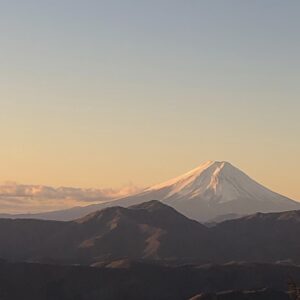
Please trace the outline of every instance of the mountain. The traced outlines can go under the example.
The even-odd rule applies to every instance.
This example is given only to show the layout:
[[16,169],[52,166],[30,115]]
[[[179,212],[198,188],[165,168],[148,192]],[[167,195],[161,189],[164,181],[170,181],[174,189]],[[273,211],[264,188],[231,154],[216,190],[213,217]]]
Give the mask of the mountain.
[[222,256],[225,261],[233,259],[239,261],[243,260],[261,262],[271,262],[300,263],[300,242],[295,238],[300,236],[300,210],[277,213],[257,213],[253,215],[243,217],[239,219],[231,220],[220,223],[215,226],[210,228],[210,235],[214,237],[222,247],[223,252]]
[[227,162],[214,162],[210,161],[197,168],[181,176],[161,184],[156,185],[137,195],[124,199],[122,203],[132,203],[140,199],[147,200],[151,198],[157,199],[175,208],[182,213],[191,218],[204,222],[222,215],[230,214],[245,215],[252,214],[256,212],[271,212],[291,210],[300,208],[300,204],[285,197],[273,192],[254,181],[244,173]]
[[203,256],[205,262],[214,261],[217,255],[212,240],[209,238],[207,228],[199,223],[189,219],[172,208],[165,205],[158,201],[153,201],[128,208],[118,207],[107,208],[90,214],[82,218],[69,222],[13,219],[0,219],[0,257],[14,261],[35,261],[44,262],[92,264],[107,260],[123,258],[180,261],[201,261]]
[[288,277],[292,277],[296,282],[300,282],[300,268],[295,266],[289,266],[262,264],[237,264],[194,266],[185,266],[173,267],[154,264],[132,262],[127,268],[116,268],[106,267],[98,268],[79,266],[65,266],[25,263],[9,263],[0,261],[0,278],[1,286],[0,295],[2,300],[17,300],[21,299],[42,300],[99,300],[154,300],[177,300],[198,299],[213,300],[217,299],[224,300],[286,300],[290,299],[286,293]]
[[79,207],[63,210],[36,214],[14,215],[9,217],[16,218],[33,218],[57,220],[70,220],[81,217],[89,213],[106,207],[117,206],[127,207],[144,202],[152,200],[158,200],[174,208],[188,217],[203,222],[214,220],[226,215],[232,215],[239,216],[252,214],[258,212],[276,212],[300,209],[300,203],[271,191],[253,180],[251,178],[228,162],[219,162],[209,161],[187,173],[163,183],[152,186],[136,194],[116,200],[100,204],[91,205],[84,207]]
[[209,227],[214,226],[219,223],[229,220],[232,220],[237,219],[243,217],[243,215],[236,214],[232,213],[228,214],[222,215],[220,215],[204,223],[204,225]]
[[64,222],[60,221],[50,221],[31,219],[0,219],[0,258],[12,261],[25,261],[29,262],[96,265],[101,265],[110,261],[126,259],[165,262],[176,265],[184,263],[223,263],[231,261],[266,262],[272,263],[277,262],[300,263],[299,253],[300,249],[300,211],[292,211],[280,213],[260,213],[234,220],[226,221],[211,227],[207,227],[193,220],[189,219],[172,208],[158,201],[154,200],[127,208],[121,207],[112,207],[97,211],[77,220]]

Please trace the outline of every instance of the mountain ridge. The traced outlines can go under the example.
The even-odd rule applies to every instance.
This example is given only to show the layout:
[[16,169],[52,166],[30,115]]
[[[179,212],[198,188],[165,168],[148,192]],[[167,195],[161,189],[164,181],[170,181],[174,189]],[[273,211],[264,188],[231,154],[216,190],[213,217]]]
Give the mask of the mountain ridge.
[[72,221],[56,221],[29,219],[0,219],[0,257],[15,261],[47,262],[75,264],[93,264],[99,261],[123,258],[137,259],[170,260],[188,260],[201,259],[201,255],[209,261],[214,252],[206,227],[198,222],[189,219],[172,208],[158,201],[152,201],[131,208],[111,207],[92,213],[82,218]]
[[207,227],[194,220],[189,219],[171,207],[157,201],[152,201],[128,208],[120,207],[109,207],[73,221],[55,221],[31,219],[0,219],[0,258],[12,261],[21,261],[45,263],[68,264],[100,265],[107,261],[128,260],[136,260],[164,262],[175,265],[186,263],[206,264],[211,263],[224,263],[232,261],[263,262],[273,263],[278,262],[300,263],[299,255],[300,243],[299,239],[300,231],[300,210],[280,213],[259,213],[234,220],[225,221],[212,227]]

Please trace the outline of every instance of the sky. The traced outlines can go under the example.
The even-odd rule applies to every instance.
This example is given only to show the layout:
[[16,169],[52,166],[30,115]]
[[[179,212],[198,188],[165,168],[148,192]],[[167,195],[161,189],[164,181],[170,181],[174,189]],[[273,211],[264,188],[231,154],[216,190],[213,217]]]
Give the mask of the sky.
[[300,165],[300,100],[300,41],[299,37],[300,19],[300,1],[288,1],[193,0],[106,0],[26,0],[0,0],[0,137],[0,182],[12,181],[27,184],[105,188],[115,188],[129,185],[148,186],[181,174],[208,160],[228,161],[271,189],[300,201],[299,173]]

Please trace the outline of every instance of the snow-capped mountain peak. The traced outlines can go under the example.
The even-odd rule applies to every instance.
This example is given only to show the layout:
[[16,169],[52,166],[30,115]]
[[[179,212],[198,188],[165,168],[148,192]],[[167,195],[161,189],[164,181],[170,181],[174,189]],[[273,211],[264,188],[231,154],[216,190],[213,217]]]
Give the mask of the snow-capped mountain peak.
[[165,203],[174,207],[188,216],[203,221],[215,216],[229,213],[246,214],[261,212],[282,211],[300,208],[300,204],[277,193],[273,192],[255,181],[243,172],[228,162],[222,161],[208,161],[192,170],[180,176],[162,183],[153,186],[145,190],[140,196],[147,199],[151,198],[160,200]]
[[146,190],[146,192],[162,190],[168,190],[168,192],[165,196],[164,199],[177,195],[184,196],[186,200],[195,198],[201,196],[203,200],[209,201],[213,197],[221,198],[219,200],[224,202],[230,200],[239,195],[241,191],[238,187],[239,183],[244,184],[247,180],[250,181],[252,180],[245,174],[227,162],[223,161],[208,161],[198,167],[180,176],[160,184],[152,186]]

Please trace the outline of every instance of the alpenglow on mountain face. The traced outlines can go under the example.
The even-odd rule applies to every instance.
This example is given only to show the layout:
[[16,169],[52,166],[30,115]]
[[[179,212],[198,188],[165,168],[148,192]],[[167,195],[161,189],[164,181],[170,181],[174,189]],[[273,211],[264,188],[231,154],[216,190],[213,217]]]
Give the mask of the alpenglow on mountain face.
[[300,203],[271,191],[253,180],[244,173],[229,163],[225,162],[209,161],[183,175],[175,178],[161,184],[155,185],[147,189],[142,193],[116,202],[126,204],[153,199],[157,199],[173,207],[182,213],[191,218],[204,222],[222,215],[231,214],[245,215],[260,212],[271,212],[291,210],[300,208]]
[[[153,200],[158,200],[174,208],[188,217],[199,221],[204,222],[226,215],[246,215],[258,212],[276,212],[300,209],[300,203],[271,191],[253,180],[243,172],[227,162],[208,161],[191,171],[181,176],[175,178],[163,183],[152,186],[137,194],[120,199],[100,204],[43,214],[31,215],[30,217],[47,219],[62,220],[69,220],[81,217],[86,214],[110,206],[121,206],[126,207],[148,201]],[[21,217],[28,217],[28,215],[24,215]]]

